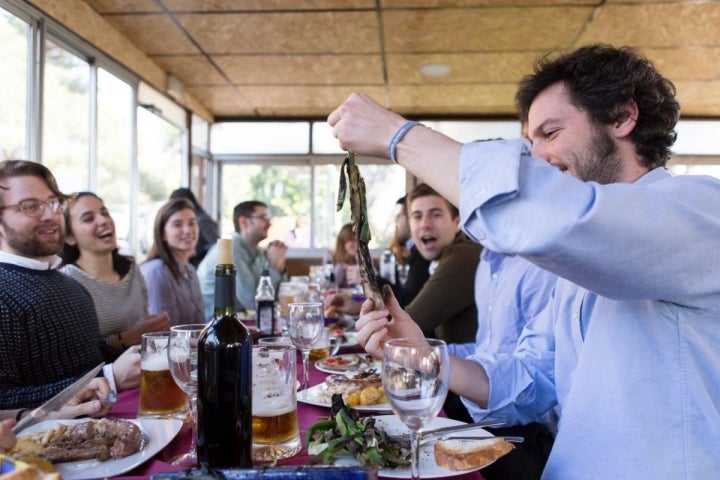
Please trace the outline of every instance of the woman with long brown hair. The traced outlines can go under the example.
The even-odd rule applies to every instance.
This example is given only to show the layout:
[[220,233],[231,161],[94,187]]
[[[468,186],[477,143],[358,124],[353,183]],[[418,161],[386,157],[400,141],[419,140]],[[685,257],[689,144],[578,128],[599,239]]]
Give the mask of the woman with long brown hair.
[[149,313],[154,314],[168,312],[172,325],[199,323],[205,323],[203,311],[203,302],[196,270],[189,260],[195,253],[195,249],[198,238],[198,228],[195,211],[192,204],[187,199],[174,199],[162,206],[155,219],[153,244],[148,252],[147,259],[140,267],[148,289]]
[[64,212],[67,234],[61,256],[63,260],[61,271],[79,281],[90,293],[96,308],[101,338],[100,344],[104,359],[109,362],[113,361],[131,345],[138,345],[142,334],[151,331],[160,331],[170,329],[167,315],[148,315],[148,297],[146,285],[133,258],[119,253],[114,220],[101,198],[93,192],[79,192],[70,198],[68,207]]

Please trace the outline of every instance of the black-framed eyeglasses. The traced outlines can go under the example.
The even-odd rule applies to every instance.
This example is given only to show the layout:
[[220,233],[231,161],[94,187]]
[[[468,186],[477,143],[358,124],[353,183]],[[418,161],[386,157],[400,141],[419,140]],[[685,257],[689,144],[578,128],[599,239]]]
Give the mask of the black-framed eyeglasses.
[[52,212],[56,214],[64,212],[67,207],[68,201],[64,198],[52,197],[45,201],[37,199],[26,199],[21,201],[16,204],[2,206],[2,210],[15,207],[17,211],[29,217],[40,217],[43,213],[46,206],[49,206]]

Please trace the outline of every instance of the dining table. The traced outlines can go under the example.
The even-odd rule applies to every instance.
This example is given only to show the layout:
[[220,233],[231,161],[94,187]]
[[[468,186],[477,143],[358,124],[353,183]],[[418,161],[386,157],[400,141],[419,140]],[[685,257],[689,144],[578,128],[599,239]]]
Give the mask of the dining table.
[[[188,451],[191,443],[192,429],[189,422],[185,422],[183,426],[175,437],[163,448],[148,461],[115,478],[127,480],[136,480],[149,479],[152,475],[164,472],[181,471],[188,468],[169,464],[171,458]],[[303,445],[300,453],[292,457],[277,461],[277,466],[307,466],[313,455],[308,455],[305,437],[307,430],[314,424],[329,417],[330,408],[301,402],[301,392],[298,392],[298,418],[300,434]],[[136,388],[120,392],[116,403],[107,416],[134,420],[137,416],[139,389]],[[479,471],[463,472],[453,472],[449,470],[447,478],[459,480],[484,480]],[[320,371],[311,364],[309,374],[311,385],[317,385],[323,382],[328,374]],[[302,376],[302,363],[298,357],[297,368],[297,377]],[[268,462],[254,462],[252,467],[268,465]],[[379,478],[384,478],[380,470]]]

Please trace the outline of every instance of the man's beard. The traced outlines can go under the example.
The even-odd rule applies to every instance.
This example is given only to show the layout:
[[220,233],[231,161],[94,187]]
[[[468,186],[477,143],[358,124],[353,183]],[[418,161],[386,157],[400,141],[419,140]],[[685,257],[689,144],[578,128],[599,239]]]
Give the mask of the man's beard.
[[597,128],[592,138],[590,143],[582,155],[573,154],[577,177],[584,181],[592,181],[602,184],[609,184],[619,182],[623,164],[622,160],[617,153],[617,147],[609,134],[604,130]]
[[[30,234],[18,232],[6,224],[4,220],[0,220],[4,233],[4,242],[10,247],[19,255],[31,258],[38,258],[58,254],[64,245],[65,233],[61,226],[55,222],[45,223],[35,227]],[[60,233],[57,240],[48,240],[42,241],[34,235],[35,230],[44,228],[48,226],[58,227]]]

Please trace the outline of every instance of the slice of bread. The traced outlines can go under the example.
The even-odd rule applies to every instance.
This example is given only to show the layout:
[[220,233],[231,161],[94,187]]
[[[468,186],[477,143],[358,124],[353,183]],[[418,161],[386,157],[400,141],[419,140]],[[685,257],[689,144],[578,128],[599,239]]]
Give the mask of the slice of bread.
[[488,464],[496,460],[514,449],[514,445],[502,438],[490,438],[492,439],[474,440],[454,440],[452,439],[436,441],[434,447],[434,454],[437,465],[452,470],[466,470],[479,468]]

